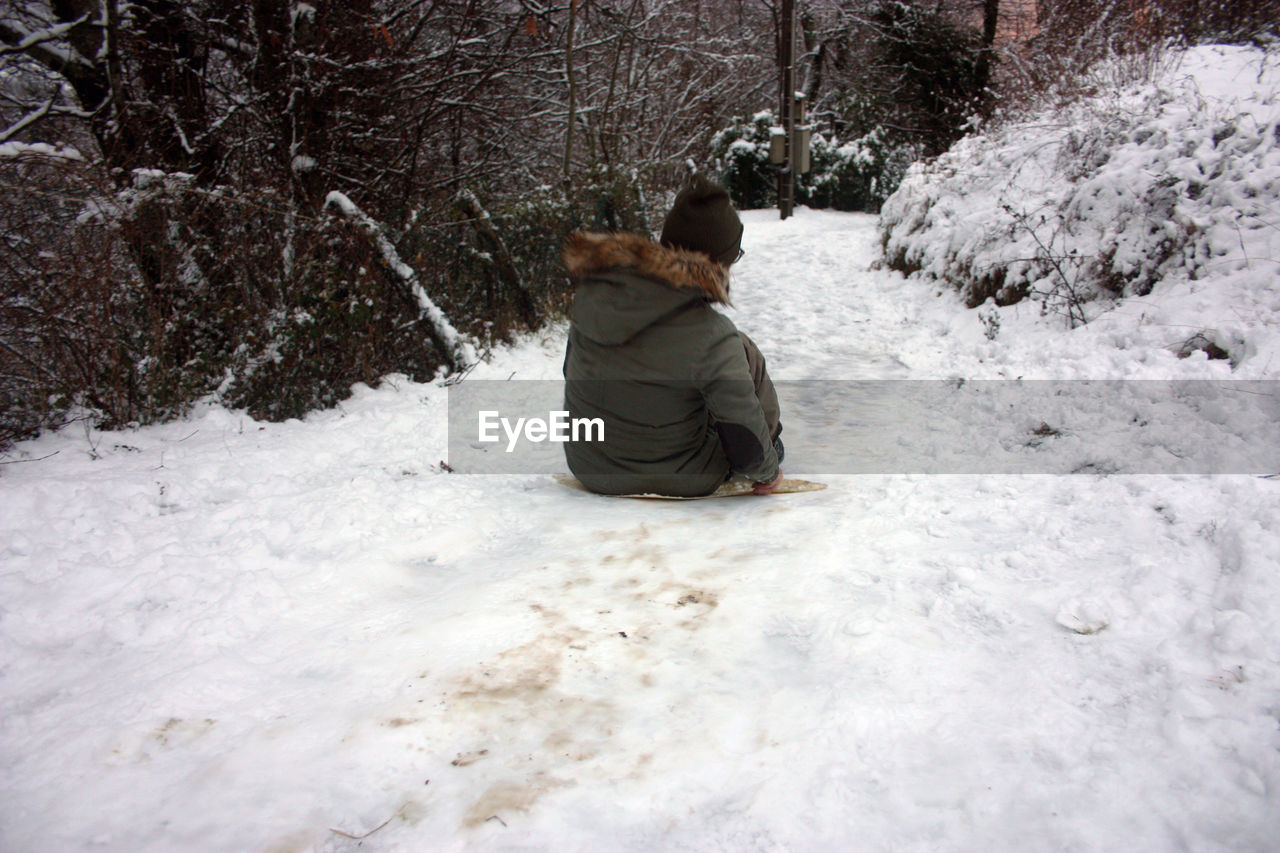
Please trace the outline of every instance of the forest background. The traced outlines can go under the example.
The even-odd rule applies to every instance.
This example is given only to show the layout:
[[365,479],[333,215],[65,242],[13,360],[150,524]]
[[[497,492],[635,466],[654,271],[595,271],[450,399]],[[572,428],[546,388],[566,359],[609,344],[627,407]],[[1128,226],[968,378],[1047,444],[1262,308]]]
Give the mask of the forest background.
[[[779,112],[780,3],[773,0],[358,0],[347,2],[262,0],[2,0],[0,21],[0,445],[80,418],[108,428],[170,419],[208,397],[274,421],[339,403],[355,384],[398,372],[416,380],[462,375],[485,349],[562,313],[569,291],[558,256],[563,237],[579,228],[651,232],[691,170],[710,174],[729,186],[742,209],[776,205],[776,169],[768,164],[769,135]],[[1095,90],[1090,71],[1104,60],[1139,79],[1179,43],[1276,41],[1280,2],[1276,0],[811,0],[798,4],[799,82],[813,130],[812,166],[796,190],[802,205],[876,212],[912,162],[935,157],[968,132]]]

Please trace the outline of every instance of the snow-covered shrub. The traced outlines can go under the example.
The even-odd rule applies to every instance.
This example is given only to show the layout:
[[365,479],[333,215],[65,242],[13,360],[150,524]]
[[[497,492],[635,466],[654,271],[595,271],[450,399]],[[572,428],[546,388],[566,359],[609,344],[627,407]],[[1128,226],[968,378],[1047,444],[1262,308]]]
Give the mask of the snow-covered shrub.
[[[226,250],[258,217],[258,208],[229,210],[217,193],[193,193],[190,175],[138,169],[125,189],[111,187],[86,163],[69,177],[66,162],[2,162],[6,177],[23,177],[13,185],[6,179],[3,192],[26,188],[31,196],[4,199],[9,239],[3,247],[0,274],[3,406],[0,416],[6,433],[53,425],[73,411],[86,412],[106,423],[144,422],[176,416],[195,398],[214,389],[241,340],[245,318],[254,311],[260,294],[240,277],[254,265],[248,256],[233,264]],[[97,191],[86,199],[86,187]]]
[[[427,323],[408,288],[359,224],[334,215],[289,226],[289,265],[283,271],[281,296],[248,319],[242,343],[230,359],[218,391],[223,402],[269,421],[302,416],[314,410],[332,407],[348,397],[356,382],[374,386],[386,373],[402,373],[422,382],[433,377],[441,363],[441,353],[434,347]],[[266,262],[259,269],[272,271]],[[252,239],[263,242],[261,233]],[[248,245],[239,252],[253,251]]]
[[139,169],[124,190],[99,185],[97,195],[85,195],[96,178],[90,165],[48,161],[0,160],[0,210],[9,240],[0,247],[0,444],[81,414],[109,426],[165,420],[182,414],[197,400],[211,395],[262,418],[296,417],[347,398],[354,383],[372,384],[391,371],[429,379],[442,362],[422,330],[418,307],[366,233],[337,215],[306,216],[274,193],[198,188],[188,175]]
[[[930,275],[960,290],[971,308],[989,299],[1008,305],[1031,295],[1075,323],[1088,319],[1091,300],[1147,293],[1168,275],[1206,278],[1243,263],[1275,270],[1276,221],[1280,221],[1280,78],[1275,55],[1251,48],[1202,47],[1191,50],[1154,82],[1038,114],[962,140],[933,162],[916,164],[881,211],[881,226],[885,260],[891,268]],[[1249,69],[1230,80],[1225,69]]]
[[812,171],[803,177],[800,187],[801,200],[810,207],[852,211],[877,212],[885,201],[897,188],[910,165],[923,154],[919,147],[905,143],[894,144],[882,128],[876,128],[864,136],[842,144],[830,141],[823,135],[814,135],[811,147]]
[[[796,189],[796,201],[812,207],[851,211],[875,212],[895,189],[910,165],[922,153],[919,145],[895,140],[879,126],[859,138],[843,143],[823,134],[813,133],[810,149],[810,171],[799,178]],[[748,119],[738,118],[712,138],[712,153],[717,177],[729,191],[739,209],[757,209],[777,205],[777,169],[769,160],[771,136],[778,122],[774,112],[762,111]]]
[[775,206],[777,202],[777,169],[770,162],[770,143],[772,130],[779,122],[771,111],[762,111],[749,118],[734,118],[730,125],[716,134],[711,141],[711,154],[718,179],[729,191],[736,205],[741,209],[757,209]]
[[84,404],[94,405],[98,400],[83,400],[83,389],[93,387],[108,406],[127,389],[120,359],[97,343],[110,335],[119,309],[106,282],[127,272],[128,265],[118,239],[93,221],[78,221],[82,208],[75,195],[96,177],[81,157],[62,157],[8,143],[0,147],[0,264],[0,447],[47,427],[59,426]]

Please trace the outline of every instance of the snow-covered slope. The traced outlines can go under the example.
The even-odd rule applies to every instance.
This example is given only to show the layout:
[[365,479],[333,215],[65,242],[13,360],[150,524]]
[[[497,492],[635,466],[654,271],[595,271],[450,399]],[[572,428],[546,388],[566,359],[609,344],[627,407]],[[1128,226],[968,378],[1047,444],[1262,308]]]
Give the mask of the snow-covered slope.
[[[443,474],[446,389],[395,380],[305,421],[266,425],[215,407],[171,425],[111,435],[72,428],[21,446],[0,474],[0,848],[7,850],[975,850],[1267,850],[1278,828],[1280,531],[1275,480],[1241,477],[831,476],[825,493],[687,504],[615,501],[567,491],[544,477]],[[779,377],[938,377],[1029,365],[1113,363],[1092,338],[1013,316],[994,342],[954,298],[886,271],[872,271],[877,224],[864,216],[803,211],[784,223],[761,211],[746,216],[748,257],[736,278],[737,322],[757,336]],[[553,378],[563,339],[555,332],[498,356],[474,378]],[[1198,363],[1140,349],[1126,358],[1188,372]],[[1023,336],[1041,347],[1004,347]]]
[[970,304],[1015,302],[1027,295],[1067,323],[1102,317],[1098,331],[1131,330],[1144,345],[1164,343],[1177,352],[1209,351],[1227,360],[1238,375],[1267,376],[1280,365],[1280,354],[1254,333],[1280,319],[1280,53],[1212,45],[1172,56],[1150,83],[1104,91],[1067,107],[1044,112],[965,140],[932,164],[916,166],[882,211],[887,260],[896,268],[920,271],[962,291]]

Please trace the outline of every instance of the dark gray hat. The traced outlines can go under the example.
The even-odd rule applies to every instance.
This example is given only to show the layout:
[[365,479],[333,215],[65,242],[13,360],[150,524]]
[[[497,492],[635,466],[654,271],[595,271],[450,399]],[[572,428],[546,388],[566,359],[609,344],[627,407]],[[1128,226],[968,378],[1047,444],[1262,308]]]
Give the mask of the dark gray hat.
[[743,226],[733,206],[728,191],[699,175],[695,175],[690,182],[680,193],[665,220],[661,236],[661,243],[667,246],[701,252],[720,263],[728,265],[736,260],[740,249]]

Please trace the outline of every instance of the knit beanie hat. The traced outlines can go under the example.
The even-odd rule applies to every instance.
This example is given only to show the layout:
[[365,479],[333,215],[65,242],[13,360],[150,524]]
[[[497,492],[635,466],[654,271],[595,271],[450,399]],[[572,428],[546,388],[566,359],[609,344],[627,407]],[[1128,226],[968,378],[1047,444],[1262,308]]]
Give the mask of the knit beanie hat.
[[741,244],[743,226],[731,202],[728,192],[700,175],[696,175],[680,193],[665,220],[660,240],[663,245],[705,253],[714,261],[728,265],[736,260]]

